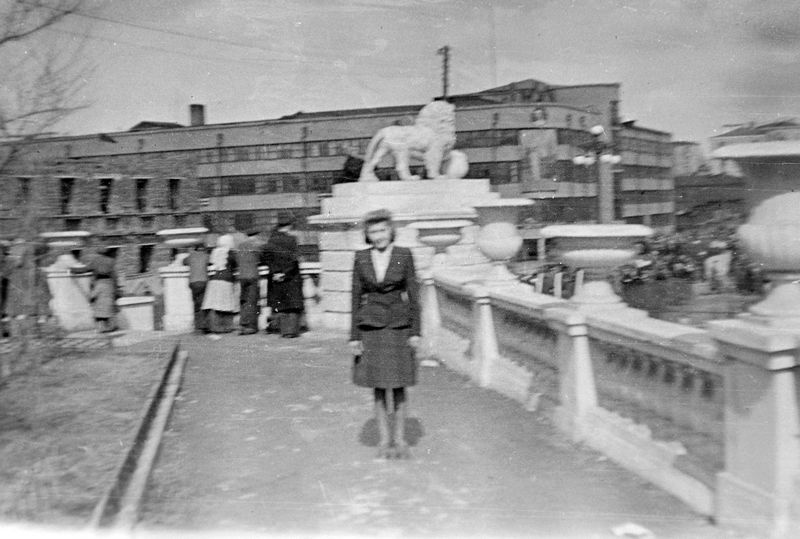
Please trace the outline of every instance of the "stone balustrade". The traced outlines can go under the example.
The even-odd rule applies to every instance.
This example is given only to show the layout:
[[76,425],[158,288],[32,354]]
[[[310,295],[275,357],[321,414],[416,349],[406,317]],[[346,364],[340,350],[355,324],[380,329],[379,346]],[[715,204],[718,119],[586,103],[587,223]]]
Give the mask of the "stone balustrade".
[[576,441],[583,442],[683,500],[698,512],[756,533],[796,537],[800,528],[798,418],[797,365],[800,361],[800,338],[744,321],[715,322],[709,331],[658,320],[630,311],[582,313],[568,301],[538,292],[524,284],[484,285],[474,274],[448,267],[422,279],[423,328],[426,353],[484,387],[493,389],[521,403],[528,410],[537,409],[551,416],[556,424]]

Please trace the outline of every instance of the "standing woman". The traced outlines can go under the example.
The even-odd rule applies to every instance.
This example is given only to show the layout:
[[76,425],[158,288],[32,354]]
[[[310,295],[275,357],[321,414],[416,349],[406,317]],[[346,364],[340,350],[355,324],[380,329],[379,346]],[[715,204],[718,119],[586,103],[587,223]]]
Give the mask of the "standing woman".
[[232,250],[234,246],[234,239],[231,234],[220,235],[217,241],[217,246],[212,250],[209,260],[211,272],[202,304],[202,309],[206,314],[206,329],[212,333],[227,333],[233,331],[233,320],[238,308],[238,302],[235,295],[234,281],[235,257]]
[[[387,210],[376,210],[365,215],[363,220],[366,242],[371,248],[356,252],[352,282],[352,313],[350,346],[356,357],[353,370],[353,381],[356,385],[373,388],[376,420],[380,436],[378,458],[406,458],[410,456],[405,437],[405,421],[407,409],[407,400],[405,388],[416,384],[416,366],[415,351],[419,344],[420,326],[420,312],[418,298],[418,286],[412,254],[409,249],[393,245],[395,234],[391,213]],[[390,433],[388,396],[390,391],[394,410],[394,426]]]

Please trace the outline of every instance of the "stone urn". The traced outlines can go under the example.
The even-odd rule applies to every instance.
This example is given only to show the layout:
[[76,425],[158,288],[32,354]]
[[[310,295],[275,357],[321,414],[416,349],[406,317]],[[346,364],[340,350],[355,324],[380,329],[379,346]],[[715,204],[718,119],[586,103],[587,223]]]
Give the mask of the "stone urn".
[[194,316],[192,295],[189,286],[189,268],[183,265],[183,260],[188,254],[184,249],[204,242],[208,230],[204,227],[167,229],[156,232],[156,236],[160,238],[166,246],[180,250],[172,262],[167,266],[159,268],[159,273],[161,277],[164,306],[163,324],[164,330],[175,331],[189,331],[193,328]]
[[478,223],[480,227],[476,240],[477,246],[481,253],[491,261],[492,268],[488,277],[484,282],[498,284],[517,282],[516,277],[507,269],[507,263],[520,251],[523,241],[517,227],[520,210],[532,205],[533,201],[522,198],[503,198],[475,204],[473,206],[478,216]]
[[48,246],[52,251],[60,253],[53,265],[54,268],[67,269],[71,267],[80,266],[81,264],[71,252],[75,250],[80,250],[86,246],[91,233],[86,231],[55,231],[51,232],[43,232],[39,236]]
[[765,200],[753,210],[747,222],[739,227],[737,235],[746,253],[763,268],[773,284],[772,289],[764,300],[750,307],[749,311],[756,321],[772,326],[785,328],[800,329],[800,258],[800,215],[796,212],[800,202],[800,193],[787,193]]
[[430,269],[435,270],[443,267],[447,265],[447,257],[446,250],[449,246],[454,245],[462,239],[462,228],[472,225],[472,221],[464,219],[449,220],[421,221],[410,224],[408,228],[417,229],[417,240],[424,245],[434,248],[435,252],[432,264]]
[[165,246],[179,250],[178,254],[169,266],[180,266],[187,253],[183,252],[187,248],[194,245],[199,245],[205,241],[205,236],[208,232],[208,229],[204,227],[190,227],[186,228],[166,229],[156,232],[156,236],[162,241]]
[[541,231],[542,237],[556,239],[556,248],[553,254],[555,258],[576,270],[584,269],[585,281],[583,287],[570,299],[583,310],[603,310],[627,307],[608,281],[610,274],[617,268],[632,261],[636,254],[636,242],[653,234],[653,229],[642,225],[616,224],[577,224],[573,225],[552,225],[544,227]]

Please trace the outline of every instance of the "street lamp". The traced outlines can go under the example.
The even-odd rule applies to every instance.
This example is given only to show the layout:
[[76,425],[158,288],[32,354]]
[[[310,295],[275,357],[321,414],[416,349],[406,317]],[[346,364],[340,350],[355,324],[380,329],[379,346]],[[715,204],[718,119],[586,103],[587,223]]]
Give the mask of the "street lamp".
[[573,158],[573,163],[580,166],[590,167],[597,163],[598,169],[597,197],[598,201],[598,223],[611,223],[615,222],[614,205],[614,197],[613,166],[621,162],[621,157],[613,152],[613,144],[609,139],[604,127],[598,124],[591,128],[590,132],[593,137],[592,143],[587,147],[586,152]]

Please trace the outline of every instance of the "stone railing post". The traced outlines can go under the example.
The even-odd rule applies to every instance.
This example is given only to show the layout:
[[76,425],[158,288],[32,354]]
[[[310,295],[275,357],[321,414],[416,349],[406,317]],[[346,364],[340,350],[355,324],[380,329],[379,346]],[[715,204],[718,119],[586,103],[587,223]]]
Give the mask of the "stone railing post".
[[319,306],[320,300],[319,288],[315,282],[314,277],[316,275],[318,279],[320,275],[320,265],[317,263],[312,263],[302,262],[300,267],[302,282],[302,290],[304,299],[305,313],[307,323],[313,327],[318,327],[321,323],[321,314]]
[[420,300],[422,333],[422,354],[425,359],[432,359],[436,354],[438,343],[438,336],[441,325],[441,318],[439,310],[438,297],[436,289],[434,277],[432,271],[425,271],[420,278],[421,286]]
[[192,295],[189,286],[189,269],[185,266],[170,265],[158,269],[161,277],[164,302],[163,329],[170,331],[192,331],[194,323],[194,315]]
[[53,314],[57,319],[60,327],[69,332],[94,329],[95,325],[91,306],[89,299],[91,284],[91,274],[71,274],[69,267],[52,267],[45,269],[48,285],[51,295],[51,309]]
[[482,388],[489,385],[493,369],[499,357],[499,352],[494,324],[490,297],[487,288],[479,285],[468,285],[467,289],[472,294],[473,308],[473,324],[472,353],[475,363],[473,374],[477,382]]
[[717,475],[717,518],[720,523],[748,529],[759,536],[782,537],[800,537],[800,523],[792,513],[795,496],[795,485],[800,467],[800,415],[798,411],[798,356],[800,348],[796,334],[739,320],[711,322],[710,328],[726,361],[724,378],[725,406],[724,418],[725,470]]
[[557,332],[557,357],[559,368],[559,381],[560,405],[556,413],[556,421],[559,428],[570,435],[577,441],[583,438],[584,420],[585,414],[597,407],[597,396],[592,362],[590,353],[586,320],[584,315],[569,309],[559,308],[547,309],[546,316],[549,325]]

